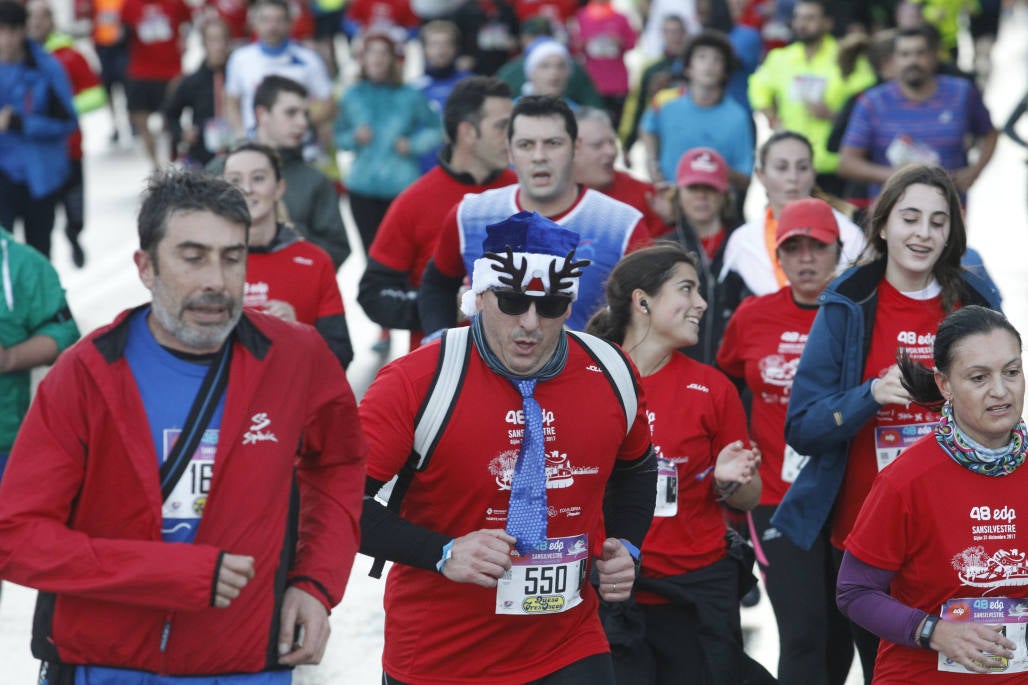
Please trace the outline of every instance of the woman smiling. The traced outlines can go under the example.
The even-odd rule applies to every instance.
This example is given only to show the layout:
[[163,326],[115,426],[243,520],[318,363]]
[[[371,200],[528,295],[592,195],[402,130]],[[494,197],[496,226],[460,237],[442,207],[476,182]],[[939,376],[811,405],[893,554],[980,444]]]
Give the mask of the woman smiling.
[[[902,385],[896,359],[901,350],[917,363],[930,364],[936,329],[946,314],[962,306],[977,304],[999,309],[983,281],[959,266],[966,247],[966,235],[959,198],[947,173],[937,166],[913,165],[898,170],[885,185],[873,209],[867,233],[871,260],[846,272],[826,290],[796,372],[786,419],[786,441],[799,453],[812,456],[778,507],[771,523],[800,546],[809,549],[827,524],[837,557],[876,475],[919,437],[930,432],[938,418],[936,413],[910,405],[911,395]],[[854,626],[854,633],[868,682],[878,639]]]
[[639,685],[671,682],[693,684],[771,683],[774,679],[744,653],[739,612],[740,576],[750,577],[752,556],[744,566],[737,555],[738,547],[726,543],[726,530],[720,503],[749,511],[760,499],[759,451],[749,444],[744,410],[735,387],[720,371],[687,357],[678,349],[698,344],[700,321],[708,307],[701,294],[695,259],[675,243],[660,243],[625,256],[612,271],[606,285],[607,306],[590,320],[587,331],[621,345],[639,370],[659,469],[653,522],[643,544],[641,568],[634,596],[645,624],[645,637],[613,650],[617,683]]

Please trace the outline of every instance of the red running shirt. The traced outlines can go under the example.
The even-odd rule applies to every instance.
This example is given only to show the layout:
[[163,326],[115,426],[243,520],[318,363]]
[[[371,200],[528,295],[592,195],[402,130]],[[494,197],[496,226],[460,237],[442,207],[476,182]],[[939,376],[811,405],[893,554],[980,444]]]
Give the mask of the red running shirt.
[[[497,590],[453,582],[436,572],[394,563],[387,580],[384,604],[386,613],[383,665],[387,673],[405,683],[448,685],[454,682],[495,685],[518,685],[538,679],[587,656],[610,651],[599,620],[596,593],[587,582],[581,588],[582,603],[561,613],[532,616],[496,614]],[[428,467],[414,478],[399,514],[413,523],[455,537],[483,528],[504,529],[514,467],[523,433],[522,398],[511,382],[489,370],[474,350],[460,395]],[[570,338],[566,368],[557,378],[537,384],[535,395],[543,412],[547,468],[548,537],[587,535],[594,555],[604,539],[601,506],[607,482],[616,459],[636,460],[649,449],[650,439],[642,397],[630,432],[615,390],[589,355]],[[412,449],[414,420],[436,368],[440,346],[433,342],[384,367],[361,401],[359,412],[369,446],[368,476],[386,482],[401,469]]]
[[121,12],[122,22],[131,32],[127,73],[130,78],[148,80],[169,81],[181,75],[181,54],[180,27],[191,20],[191,11],[182,0],[126,0]]
[[[941,450],[932,434],[911,446],[877,477],[845,546],[864,563],[895,572],[889,594],[904,604],[938,615],[944,602],[955,598],[1028,598],[1028,525],[1023,521],[1028,511],[1028,468],[1023,466],[1008,476],[992,477],[975,474],[959,465]],[[1028,676],[1024,673],[995,673],[987,675],[938,672],[938,652],[901,646],[882,640],[875,666],[874,685],[966,685],[973,682],[1001,685],[1023,684]],[[1027,645],[1021,642],[1018,654],[1023,655]],[[1017,634],[1015,642],[1023,640],[1023,633]]]
[[[678,479],[678,503],[676,516],[654,518],[642,548],[643,575],[658,578],[695,571],[717,561],[725,555],[725,525],[714,487],[713,465],[722,448],[736,440],[748,441],[745,412],[734,385],[719,371],[674,351],[667,366],[641,380],[647,399],[647,413],[655,447],[660,458],[674,462]],[[636,593],[640,603],[666,603],[666,599],[644,593]]]
[[248,254],[244,306],[261,311],[269,300],[281,300],[293,305],[298,322],[314,325],[318,319],[344,313],[343,304],[332,261],[324,250],[303,239],[274,252]]
[[[841,549],[874,479],[883,464],[931,428],[940,415],[912,404],[909,408],[897,405],[885,405],[856,435],[850,447],[843,484],[838,497],[832,528],[831,543]],[[865,364],[864,381],[882,376],[895,362],[898,350],[904,346],[912,358],[928,366],[932,366],[933,345],[937,329],[945,315],[941,303],[941,296],[923,300],[907,297],[882,278],[878,288],[878,302],[869,354]]]
[[759,505],[778,505],[794,479],[799,457],[791,451],[788,470],[783,470],[786,447],[784,429],[787,407],[797,366],[817,311],[816,307],[805,308],[795,304],[790,287],[786,286],[773,294],[746,299],[734,313],[727,326],[717,357],[717,366],[733,377],[744,378],[753,395],[751,411],[751,433],[761,452],[762,460],[760,471],[762,487]]

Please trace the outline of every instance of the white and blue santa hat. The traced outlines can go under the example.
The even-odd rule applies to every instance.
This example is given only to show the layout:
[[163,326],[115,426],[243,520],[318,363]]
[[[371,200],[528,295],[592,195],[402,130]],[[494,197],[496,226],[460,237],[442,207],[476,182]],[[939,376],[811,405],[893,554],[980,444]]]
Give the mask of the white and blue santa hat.
[[474,262],[470,290],[464,293],[461,302],[461,310],[469,318],[477,313],[476,296],[490,289],[518,290],[528,295],[540,296],[560,294],[569,296],[573,301],[577,299],[579,280],[583,268],[591,263],[587,260],[574,261],[574,253],[580,241],[579,235],[534,212],[522,211],[500,222],[487,226],[482,246],[484,255]]

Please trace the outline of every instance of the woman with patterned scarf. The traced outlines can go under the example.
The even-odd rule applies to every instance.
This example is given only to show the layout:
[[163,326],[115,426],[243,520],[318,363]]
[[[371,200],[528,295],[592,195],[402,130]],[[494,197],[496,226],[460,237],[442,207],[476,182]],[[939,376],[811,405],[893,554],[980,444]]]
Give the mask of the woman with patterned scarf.
[[878,475],[848,538],[838,582],[839,606],[851,619],[882,638],[875,667],[875,683],[954,685],[973,681],[975,674],[993,674],[990,683],[1024,683],[1028,669],[1025,617],[1028,612],[1028,529],[1017,521],[1017,510],[1025,511],[1028,469],[1022,468],[1026,455],[1025,424],[1021,417],[1025,392],[1021,336],[1000,313],[973,305],[953,312],[941,323],[934,341],[934,372],[905,354],[899,359],[903,382],[914,403],[942,412],[937,424]]

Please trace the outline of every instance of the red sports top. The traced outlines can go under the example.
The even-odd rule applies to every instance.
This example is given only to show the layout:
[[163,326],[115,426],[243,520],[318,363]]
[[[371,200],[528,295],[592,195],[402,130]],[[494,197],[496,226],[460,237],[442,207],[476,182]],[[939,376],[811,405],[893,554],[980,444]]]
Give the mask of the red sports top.
[[384,28],[391,25],[407,28],[412,28],[418,26],[421,20],[411,9],[409,0],[353,0],[346,9],[347,18],[359,24],[365,29]]
[[[816,307],[804,308],[795,303],[789,286],[772,294],[746,299],[732,316],[725,331],[717,357],[717,365],[733,377],[744,378],[753,395],[750,426],[752,435],[761,452],[762,461],[760,471],[762,487],[759,505],[778,505],[792,481],[783,480],[783,459],[785,451],[784,429],[786,412],[796,369],[817,311]],[[787,477],[796,478],[790,473]]]
[[[904,604],[938,615],[944,602],[955,599],[985,597],[994,602],[1002,598],[1028,598],[1028,525],[1022,520],[1028,511],[1028,468],[1023,466],[1008,476],[992,477],[974,474],[956,463],[939,447],[932,433],[913,445],[877,477],[845,546],[864,563],[896,572],[889,593]],[[1000,685],[1023,684],[1028,676],[1024,673],[995,673],[988,675],[939,672],[937,651],[901,646],[882,640],[875,666],[874,685],[965,685],[976,682]],[[958,610],[948,612],[948,619],[967,614]],[[1019,645],[1021,655],[1026,645]]]
[[[643,575],[658,578],[695,571],[717,561],[725,555],[725,525],[714,487],[713,466],[721,449],[736,440],[748,441],[745,412],[735,387],[720,371],[675,351],[667,365],[641,381],[647,398],[647,413],[658,457],[675,462],[678,480],[678,512],[674,517],[655,517],[643,545]],[[635,598],[642,603],[667,603],[665,598],[639,592]]]
[[183,0],[126,0],[121,12],[122,23],[131,30],[127,76],[135,79],[168,81],[181,75],[181,50],[183,43],[180,39],[180,27],[191,21],[191,11]]
[[[393,201],[380,225],[369,251],[369,256],[390,269],[406,272],[411,286],[419,287],[424,269],[433,252],[447,214],[469,193],[479,193],[489,189],[503,187],[517,182],[517,175],[507,168],[486,184],[466,184],[437,165],[406,189]],[[412,331],[411,350],[420,343],[421,331]]]
[[600,192],[631,206],[643,213],[643,219],[650,234],[654,238],[667,233],[674,228],[666,223],[652,207],[649,201],[657,191],[652,184],[640,180],[627,173],[620,171],[615,171],[614,180],[611,186],[605,189],[595,188]]
[[[610,650],[598,618],[596,593],[587,582],[581,588],[583,603],[562,613],[537,616],[496,615],[496,590],[450,581],[439,573],[394,563],[388,577],[385,596],[386,621],[383,660],[385,671],[400,681],[422,685],[462,683],[516,685],[535,680],[585,657]],[[402,504],[401,515],[413,523],[456,537],[483,528],[505,528],[511,480],[523,432],[522,398],[510,381],[490,371],[474,350],[458,401],[426,470],[416,475]],[[651,442],[642,401],[627,437],[624,413],[612,385],[579,344],[570,339],[566,368],[557,378],[537,384],[535,395],[543,411],[548,470],[549,538],[587,534],[594,555],[603,541],[601,507],[605,487],[616,459],[638,460]],[[416,350],[383,368],[361,402],[359,412],[369,443],[368,476],[386,482],[402,468],[412,448],[414,420],[435,371],[440,347],[436,342]]]
[[298,240],[281,249],[271,252],[252,252],[248,254],[244,306],[261,311],[269,300],[281,300],[293,305],[298,322],[313,325],[320,318],[343,314],[344,309],[334,267],[329,256],[324,250],[305,240]]
[[553,22],[557,22],[563,25],[577,12],[581,5],[577,0],[514,0],[513,5],[518,18],[522,20],[535,16],[543,16],[548,18]]
[[[886,459],[910,444],[939,420],[939,414],[912,404],[908,407],[887,404],[861,429],[852,442],[846,464],[846,471],[837,502],[832,527],[831,543],[841,549],[879,469],[879,458]],[[878,377],[896,362],[897,351],[903,346],[912,358],[932,367],[933,346],[936,332],[944,316],[940,295],[925,301],[906,297],[883,278],[878,288],[878,300],[869,354],[865,364],[864,381]]]
[[[90,89],[101,87],[100,79],[83,55],[73,48],[70,37],[67,44],[61,44],[55,47],[51,53],[61,64],[65,71],[71,84],[73,95],[77,96],[81,93]],[[70,160],[82,160],[82,132],[80,127],[68,137],[68,154]]]

